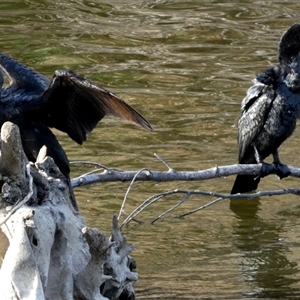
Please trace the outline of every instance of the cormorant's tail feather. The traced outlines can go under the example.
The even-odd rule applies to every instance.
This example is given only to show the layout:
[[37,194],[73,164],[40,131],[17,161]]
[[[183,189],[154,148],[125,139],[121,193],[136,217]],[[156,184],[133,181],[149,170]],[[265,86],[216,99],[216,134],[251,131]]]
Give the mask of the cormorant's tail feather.
[[244,193],[252,191],[257,189],[258,185],[260,181],[260,177],[259,177],[256,175],[237,175],[237,176],[230,194]]

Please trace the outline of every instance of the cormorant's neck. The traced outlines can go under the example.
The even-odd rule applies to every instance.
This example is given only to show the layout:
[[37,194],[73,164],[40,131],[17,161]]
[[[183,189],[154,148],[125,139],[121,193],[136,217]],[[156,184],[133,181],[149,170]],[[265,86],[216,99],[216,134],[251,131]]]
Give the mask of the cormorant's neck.
[[3,75],[7,77],[10,85],[13,85],[26,90],[30,90],[42,93],[46,88],[49,85],[50,81],[45,77],[39,73],[25,66],[19,62],[10,57],[9,57],[2,53],[0,53],[0,71]]
[[[281,53],[279,54],[279,58],[278,58],[280,66],[281,65],[289,65],[291,66],[299,64],[300,60],[299,51],[293,51],[289,49],[285,49],[287,50],[281,55]],[[299,44],[299,48],[300,50],[300,46]]]

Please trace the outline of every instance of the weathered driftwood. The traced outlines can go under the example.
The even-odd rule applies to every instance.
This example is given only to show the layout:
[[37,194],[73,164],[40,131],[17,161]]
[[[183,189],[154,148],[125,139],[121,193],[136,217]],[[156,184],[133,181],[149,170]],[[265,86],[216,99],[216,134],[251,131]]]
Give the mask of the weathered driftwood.
[[133,270],[135,264],[130,255],[133,248],[120,233],[116,217],[113,218],[112,236],[108,238],[96,229],[87,228],[84,220],[78,212],[74,210],[70,202],[69,189],[63,176],[51,158],[45,156],[45,149],[41,151],[36,163],[29,163],[23,152],[18,128],[13,123],[6,122],[1,129],[0,162],[0,184],[1,188],[0,209],[0,223],[2,231],[0,231],[0,300],[13,299],[61,299],[65,300],[72,299],[135,299],[133,283],[137,278],[137,274]]

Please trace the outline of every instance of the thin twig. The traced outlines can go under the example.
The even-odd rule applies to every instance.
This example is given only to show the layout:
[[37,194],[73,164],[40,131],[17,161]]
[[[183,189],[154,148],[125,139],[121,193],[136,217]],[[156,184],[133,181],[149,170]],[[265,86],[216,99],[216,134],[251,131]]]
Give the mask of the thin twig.
[[134,218],[149,206],[162,198],[173,194],[182,193],[186,194],[187,191],[185,190],[180,190],[176,189],[176,190],[169,191],[154,195],[148,198],[144,201],[128,215],[129,216],[125,219],[120,227],[120,228],[126,225]]
[[120,209],[119,214],[117,218],[118,221],[120,218],[125,205],[127,198],[128,195],[130,190],[134,183],[137,176],[141,173],[145,171],[149,171],[150,172],[147,168],[142,168],[144,169],[139,170],[132,180],[126,192]]
[[278,195],[289,194],[300,195],[300,190],[298,189],[291,188],[289,189],[280,190],[266,191],[258,192],[250,194],[239,194],[229,195],[223,194],[225,195],[219,194],[218,198],[206,204],[186,213],[176,216],[176,218],[181,218],[185,216],[189,215],[204,209],[212,205],[222,201],[225,200],[231,199],[231,200],[243,198],[251,199],[268,196]]
[[69,163],[75,165],[85,165],[96,166],[98,169],[93,170],[88,172],[81,175],[79,176],[82,177],[87,176],[95,174],[99,174],[100,171],[105,170],[100,174],[103,174],[111,171],[114,172],[123,172],[123,170],[118,168],[110,168],[102,164],[94,162],[86,161],[73,161]]
[[198,208],[186,213],[176,216],[176,218],[181,218],[188,215],[192,214],[198,211],[206,208],[214,204],[224,200],[228,200],[228,198],[224,198],[220,197],[221,198],[218,198]]
[[233,199],[240,198],[244,198],[251,199],[261,197],[278,195],[291,194],[297,195],[300,196],[300,189],[294,188],[287,188],[289,189],[276,190],[264,191],[248,194],[237,194],[229,195],[223,194],[225,195],[220,194],[225,198],[229,198]]
[[185,197],[182,200],[172,207],[159,215],[150,222],[150,224],[153,224],[158,220],[164,216],[168,213],[172,211],[181,205],[185,202],[187,201],[191,194],[189,193],[187,193]]
[[163,195],[161,195],[157,197],[157,195],[154,195],[147,199],[140,205],[131,212],[123,222],[120,227],[120,229],[124,226],[126,225],[132,220],[140,213],[146,208],[153,203],[157,201],[161,198],[165,196]]
[[72,165],[70,164],[75,165],[86,165],[95,166],[99,168],[101,168],[106,170],[110,169],[109,168],[102,164],[94,162],[88,161],[70,161],[69,164]]
[[29,162],[26,166],[26,172],[29,179],[29,192],[25,197],[24,199],[14,206],[11,210],[6,216],[5,218],[1,220],[0,225],[1,227],[20,207],[29,201],[33,194],[33,178],[30,172],[30,168],[31,166]]
[[175,170],[170,166],[171,165],[167,163],[165,159],[164,159],[158,154],[154,153],[154,156],[159,160],[166,166],[167,166],[168,170],[168,172],[171,172]]

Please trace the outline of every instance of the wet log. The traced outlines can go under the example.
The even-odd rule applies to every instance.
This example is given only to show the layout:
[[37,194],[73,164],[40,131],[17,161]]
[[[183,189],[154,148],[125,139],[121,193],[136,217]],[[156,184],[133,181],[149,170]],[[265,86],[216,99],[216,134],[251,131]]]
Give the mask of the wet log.
[[0,185],[1,189],[0,200],[0,299],[57,299],[69,300],[114,299],[135,299],[133,283],[137,280],[138,274],[134,272],[135,263],[130,254],[133,248],[121,234],[116,217],[113,217],[112,233],[110,238],[96,229],[87,227],[83,218],[73,207],[70,201],[70,192],[66,180],[55,164],[52,158],[46,156],[46,148],[42,149],[35,163],[29,163],[23,151],[18,127],[8,121],[1,127],[0,156]]

